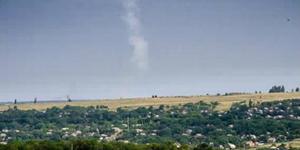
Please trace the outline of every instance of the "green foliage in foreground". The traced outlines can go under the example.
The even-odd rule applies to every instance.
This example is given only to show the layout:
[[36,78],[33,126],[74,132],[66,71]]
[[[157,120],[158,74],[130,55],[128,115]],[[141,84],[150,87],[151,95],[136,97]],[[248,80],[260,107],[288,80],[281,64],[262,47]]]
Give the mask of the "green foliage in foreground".
[[[203,143],[193,147],[187,145],[183,145],[179,147],[170,142],[159,144],[138,144],[118,142],[99,142],[95,140],[83,140],[63,141],[40,141],[34,140],[36,141],[18,141],[10,142],[10,143],[6,145],[1,145],[0,143],[0,150],[218,150],[208,145]],[[287,150],[286,145],[283,144],[276,148],[279,150]],[[258,150],[270,150],[270,148],[258,148]],[[289,148],[289,150],[300,150],[299,148]]]
[[18,141],[12,142],[6,145],[0,145],[0,150],[213,150],[213,148],[205,144],[201,144],[194,148],[191,148],[186,145],[184,145],[178,148],[173,144],[172,143],[156,144],[134,144],[130,143],[114,142],[99,142],[95,140],[75,140],[73,141],[34,141],[20,142]]

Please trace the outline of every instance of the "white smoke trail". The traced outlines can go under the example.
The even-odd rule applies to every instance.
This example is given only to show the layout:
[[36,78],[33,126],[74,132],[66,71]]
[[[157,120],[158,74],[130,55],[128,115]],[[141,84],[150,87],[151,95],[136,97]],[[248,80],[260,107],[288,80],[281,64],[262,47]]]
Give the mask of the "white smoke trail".
[[148,68],[148,42],[146,41],[141,33],[141,22],[140,22],[138,14],[139,8],[137,4],[137,0],[124,0],[123,4],[126,11],[126,15],[123,18],[127,25],[129,29],[129,44],[133,47],[133,51],[132,60],[137,66],[139,69],[143,70],[147,70]]

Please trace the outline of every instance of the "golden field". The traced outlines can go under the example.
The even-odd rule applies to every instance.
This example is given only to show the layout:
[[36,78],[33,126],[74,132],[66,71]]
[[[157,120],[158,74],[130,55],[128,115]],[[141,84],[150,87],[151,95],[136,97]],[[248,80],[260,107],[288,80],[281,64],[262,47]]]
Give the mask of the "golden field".
[[82,106],[84,107],[101,105],[108,106],[110,110],[114,110],[119,107],[125,107],[134,108],[142,106],[146,107],[148,106],[171,105],[176,105],[190,103],[195,103],[200,101],[207,102],[211,102],[215,101],[219,102],[217,109],[221,111],[224,111],[230,108],[233,103],[242,101],[246,100],[247,101],[251,99],[252,101],[259,102],[279,100],[289,99],[300,98],[300,92],[296,93],[274,93],[252,94],[246,94],[226,96],[179,96],[169,97],[147,98],[134,98],[114,99],[92,100],[84,100],[69,102],[44,102],[33,104],[35,103],[31,103],[9,104],[0,104],[0,111],[6,110],[15,106],[19,109],[24,110],[34,109],[39,110],[44,110],[55,106],[61,108],[67,105],[76,106]]

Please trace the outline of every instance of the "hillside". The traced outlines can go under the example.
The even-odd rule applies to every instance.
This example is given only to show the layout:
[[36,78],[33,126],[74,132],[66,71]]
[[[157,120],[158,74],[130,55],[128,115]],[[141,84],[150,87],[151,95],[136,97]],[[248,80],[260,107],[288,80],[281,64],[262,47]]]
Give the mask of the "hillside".
[[134,108],[142,106],[148,106],[171,105],[176,105],[190,103],[195,103],[200,101],[207,102],[218,101],[219,103],[217,109],[221,111],[228,110],[232,103],[238,102],[246,100],[247,101],[251,99],[252,101],[259,102],[272,101],[276,100],[293,99],[300,98],[300,92],[296,93],[274,93],[252,94],[235,95],[225,96],[181,96],[169,97],[147,98],[135,98],[113,99],[91,100],[84,100],[69,102],[51,102],[35,103],[37,104],[31,103],[9,104],[0,104],[0,111],[7,110],[9,107],[12,108],[15,106],[22,110],[27,110],[31,109],[42,110],[56,106],[57,107],[62,108],[67,105],[76,106],[82,106],[84,107],[101,105],[106,106],[110,109],[114,110],[119,107],[127,107]]
[[298,140],[300,137],[300,98],[280,101],[264,102],[255,105],[253,101],[236,103],[232,105],[229,110],[222,112],[214,109],[219,105],[216,103],[206,103],[202,102],[173,106],[162,105],[158,107],[140,107],[136,109],[117,109],[117,111],[111,111],[104,107],[89,107],[67,106],[63,108],[52,108],[44,111],[11,109],[0,113],[0,135],[1,133],[0,143],[8,144],[16,140],[24,141],[33,140],[45,140],[66,141],[79,139],[105,141],[115,141],[127,143],[136,143],[141,144],[154,143],[161,144],[169,142],[174,143],[188,145],[192,147],[204,143],[209,144],[216,148],[228,148],[232,149],[245,147],[249,148],[268,147],[278,144],[285,143],[289,146],[295,147],[299,147]]

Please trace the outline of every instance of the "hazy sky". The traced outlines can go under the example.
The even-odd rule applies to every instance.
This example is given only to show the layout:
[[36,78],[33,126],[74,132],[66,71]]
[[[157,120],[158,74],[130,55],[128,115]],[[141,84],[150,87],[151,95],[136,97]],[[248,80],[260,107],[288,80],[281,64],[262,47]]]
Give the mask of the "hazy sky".
[[184,95],[239,91],[267,90],[274,84],[284,84],[289,89],[300,85],[300,0],[237,0],[231,1],[201,0],[39,0],[0,0],[0,102],[15,99],[31,100],[35,97],[42,99],[63,99],[69,94],[73,98],[108,98],[150,96],[154,94],[161,95]]

